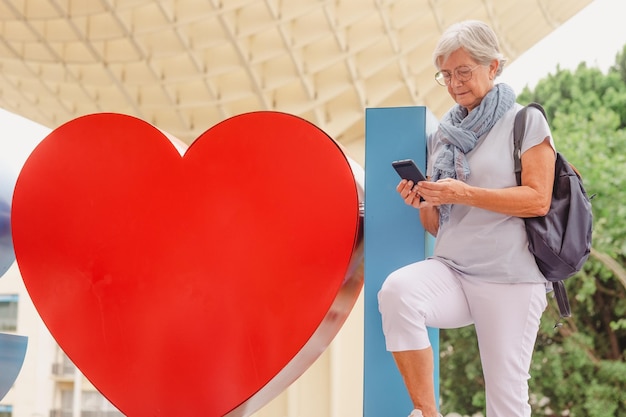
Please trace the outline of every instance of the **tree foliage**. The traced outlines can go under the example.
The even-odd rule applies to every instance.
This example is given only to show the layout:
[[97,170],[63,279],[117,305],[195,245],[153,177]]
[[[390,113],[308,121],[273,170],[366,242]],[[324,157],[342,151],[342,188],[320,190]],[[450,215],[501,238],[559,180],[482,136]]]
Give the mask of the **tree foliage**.
[[[533,90],[526,87],[517,100],[523,105],[533,101],[541,103],[547,112],[556,146],[581,173],[587,192],[597,195],[592,201],[594,216],[593,244],[592,255],[582,271],[566,281],[573,315],[557,328],[558,312],[554,299],[543,317],[531,369],[531,401],[534,416],[605,417],[626,416],[626,46],[617,54],[615,64],[605,73],[581,63],[575,71],[559,69],[540,81]],[[454,411],[469,415],[484,412],[485,400],[483,392],[484,386],[474,329],[467,328],[441,332],[441,385],[442,411]]]

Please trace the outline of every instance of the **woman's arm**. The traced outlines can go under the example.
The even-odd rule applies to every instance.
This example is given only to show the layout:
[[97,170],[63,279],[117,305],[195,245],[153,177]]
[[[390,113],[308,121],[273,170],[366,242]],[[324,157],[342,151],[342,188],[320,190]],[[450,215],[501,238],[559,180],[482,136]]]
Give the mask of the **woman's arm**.
[[464,204],[518,217],[533,217],[546,215],[550,207],[554,179],[555,159],[555,154],[548,137],[543,142],[527,150],[522,156],[522,186],[517,186],[501,189],[490,189],[471,186],[461,181],[450,179],[445,179],[435,182],[420,182],[416,190],[426,201],[421,203],[420,209],[445,204]]
[[439,226],[439,208],[431,206],[429,207],[424,207],[419,210],[421,222],[425,230],[436,238]]

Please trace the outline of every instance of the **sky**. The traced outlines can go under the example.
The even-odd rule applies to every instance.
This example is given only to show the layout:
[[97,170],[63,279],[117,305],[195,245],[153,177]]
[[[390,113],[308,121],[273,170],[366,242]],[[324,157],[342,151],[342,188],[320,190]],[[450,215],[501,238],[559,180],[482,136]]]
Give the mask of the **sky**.
[[[505,82],[512,86],[517,93],[521,92],[524,86],[534,87],[538,80],[556,71],[557,65],[564,69],[575,69],[580,62],[585,62],[590,66],[596,66],[604,72],[614,63],[616,54],[621,51],[626,42],[626,31],[623,20],[626,15],[626,0],[594,0],[592,3],[514,61],[506,65],[502,75],[498,78],[498,82]],[[7,173],[17,176],[27,157],[37,144],[49,133],[49,129],[33,123],[23,118],[0,109],[0,124],[1,128],[0,143],[0,198],[6,186]]]
[[560,68],[573,70],[582,62],[586,62],[588,67],[596,67],[606,72],[610,66],[614,64],[617,53],[621,52],[626,42],[626,29],[624,25],[624,16],[626,16],[626,2],[622,0],[594,0],[591,4],[567,21],[537,44],[528,50],[516,60],[505,66],[502,75],[498,78],[498,82],[505,82],[513,87],[516,92],[520,93],[526,84],[532,89],[539,80],[548,75],[556,72],[557,64]]

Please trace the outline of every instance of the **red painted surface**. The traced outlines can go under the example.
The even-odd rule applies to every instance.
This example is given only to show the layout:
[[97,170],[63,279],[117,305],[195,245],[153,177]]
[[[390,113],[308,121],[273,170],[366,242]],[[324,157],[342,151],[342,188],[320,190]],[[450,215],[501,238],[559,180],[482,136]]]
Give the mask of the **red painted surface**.
[[[233,117],[209,129],[190,146],[183,158],[167,139],[151,125],[130,116],[108,113],[85,116],[64,124],[47,136],[29,157],[17,181],[12,208],[13,238],[19,269],[36,308],[62,349],[104,395],[128,416],[221,416],[247,403],[301,352],[314,348],[319,355],[331,338],[309,340],[328,319],[349,274],[359,228],[358,198],[354,178],[343,153],[320,129],[297,117],[278,112],[256,112]],[[361,287],[350,292],[349,308]],[[277,387],[283,389],[294,379],[289,377]],[[339,324],[331,327],[335,333],[347,314],[345,310]],[[292,374],[305,371],[292,368]]]

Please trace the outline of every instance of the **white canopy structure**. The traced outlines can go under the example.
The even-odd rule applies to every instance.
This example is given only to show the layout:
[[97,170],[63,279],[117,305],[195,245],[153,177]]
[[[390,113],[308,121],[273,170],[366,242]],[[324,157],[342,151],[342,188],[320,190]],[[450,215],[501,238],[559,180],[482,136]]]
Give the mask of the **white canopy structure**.
[[142,118],[188,143],[216,123],[234,115],[257,110],[276,110],[298,115],[317,125],[360,157],[364,132],[364,107],[426,105],[438,117],[452,104],[445,91],[434,83],[431,54],[436,40],[445,28],[456,21],[472,18],[486,21],[498,32],[504,53],[511,61],[591,2],[586,0],[235,0],[0,0],[0,107],[52,128],[76,117],[94,112],[119,112]]

